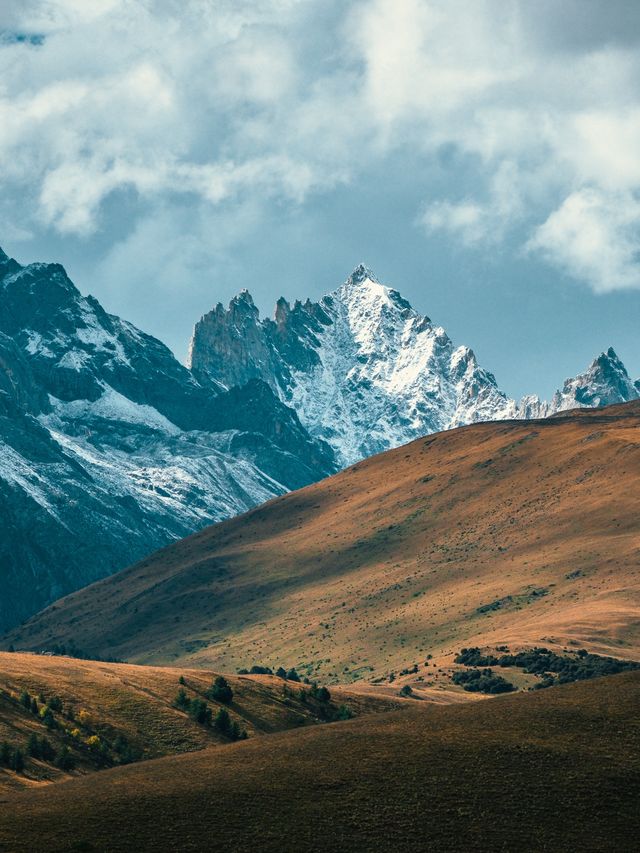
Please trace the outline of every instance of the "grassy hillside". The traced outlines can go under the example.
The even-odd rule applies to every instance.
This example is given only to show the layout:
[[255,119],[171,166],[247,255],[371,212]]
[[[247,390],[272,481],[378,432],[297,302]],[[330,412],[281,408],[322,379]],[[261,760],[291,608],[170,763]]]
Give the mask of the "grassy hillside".
[[[328,720],[343,703],[357,716],[398,707],[399,699],[368,695],[358,696],[349,691],[334,689],[328,702],[319,702],[310,694],[309,687],[267,676],[227,676],[233,695],[229,703],[212,700],[208,692],[217,674],[204,670],[177,669],[81,661],[68,658],[0,652],[0,791],[22,790],[120,764],[229,744],[231,738],[211,725],[193,720],[186,708],[175,707],[178,690],[184,690],[187,698],[206,702],[214,717],[221,706],[227,709],[231,719],[249,738]],[[7,743],[14,754],[18,748],[24,757],[24,768],[16,773],[11,760],[2,762],[1,744]],[[49,743],[51,753],[29,755],[28,743],[35,738]]]
[[61,642],[91,653],[148,663],[175,664],[231,671],[256,664],[296,666],[302,673],[329,682],[373,681],[418,664],[422,686],[449,682],[445,669],[462,646],[581,648],[622,658],[640,658],[640,567],[638,543],[640,508],[640,405],[632,404],[596,411],[584,411],[544,421],[487,423],[442,433],[370,459],[316,485],[275,500],[243,516],[215,526],[159,552],[118,574],[56,603],[5,638],[19,648],[44,649]]
[[640,674],[635,673],[453,707],[413,702],[412,709],[254,739],[222,748],[114,769],[39,790],[5,796],[0,816],[0,850],[90,851],[94,850],[275,851],[428,851],[616,851],[636,849],[640,822],[637,806],[640,790]]

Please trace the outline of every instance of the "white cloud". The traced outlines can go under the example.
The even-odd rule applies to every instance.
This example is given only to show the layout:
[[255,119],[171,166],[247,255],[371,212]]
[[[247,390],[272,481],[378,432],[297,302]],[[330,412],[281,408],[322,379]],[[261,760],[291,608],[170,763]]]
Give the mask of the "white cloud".
[[466,243],[473,243],[486,239],[488,211],[480,205],[470,201],[455,203],[444,201],[437,201],[426,207],[419,221],[430,231],[445,231],[460,237]]
[[[170,205],[174,197],[192,194],[194,204],[222,205],[234,199],[269,198],[299,207],[312,192],[327,191],[366,170],[385,180],[384,163],[410,157],[427,202],[417,219],[428,231],[443,231],[470,247],[516,239],[514,227],[530,234],[529,247],[598,290],[634,286],[633,222],[625,224],[640,189],[640,29],[633,39],[634,12],[592,2],[588,17],[574,0],[560,4],[519,0],[293,0],[7,0],[0,11],[0,26],[16,33],[44,35],[43,45],[9,40],[0,45],[0,183],[4,196],[15,200],[15,227],[20,233],[43,227],[86,237],[100,228],[106,200],[132,192],[149,204]],[[553,233],[578,215],[593,224],[603,210],[609,211],[607,276],[598,253],[574,237],[571,264],[554,243]],[[448,174],[449,186],[430,187],[431,169],[441,147],[450,146],[465,158],[465,172]]]
[[595,189],[584,188],[569,195],[537,230],[527,245],[529,249],[539,251],[552,262],[576,278],[588,282],[597,293],[604,293],[619,289],[640,288],[640,201],[630,193],[607,194]]

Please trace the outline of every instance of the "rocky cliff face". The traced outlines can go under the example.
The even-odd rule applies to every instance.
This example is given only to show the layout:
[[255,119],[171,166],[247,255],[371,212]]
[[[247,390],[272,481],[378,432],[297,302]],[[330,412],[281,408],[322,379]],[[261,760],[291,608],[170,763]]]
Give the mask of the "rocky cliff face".
[[257,375],[288,405],[292,407],[311,434],[331,444],[342,466],[431,432],[474,421],[504,416],[514,406],[497,387],[494,377],[479,366],[471,349],[454,346],[444,330],[417,313],[396,291],[382,285],[366,267],[360,265],[340,288],[316,303],[278,301],[274,319],[261,320],[247,292],[235,298],[226,311],[220,304],[196,325],[190,349],[190,366],[204,382],[211,375],[228,387]]
[[58,264],[34,264],[22,267],[2,253],[0,257],[0,604],[0,627],[15,623],[57,597],[119,569],[152,550],[215,521],[232,516],[289,489],[298,488],[336,470],[329,447],[310,438],[293,410],[285,406],[259,378],[228,391],[210,380],[205,387],[159,341],[122,320],[106,313],[94,298],[82,296]]
[[190,348],[190,367],[203,383],[216,381],[228,387],[258,377],[271,387],[282,402],[294,409],[308,432],[330,444],[342,466],[428,433],[485,420],[544,417],[567,409],[629,401],[640,396],[640,382],[633,383],[612,349],[600,356],[583,375],[568,380],[549,402],[530,396],[515,402],[500,390],[493,375],[479,366],[472,349],[454,346],[444,330],[418,314],[397,291],[382,285],[370,270],[361,264],[340,287],[316,303],[278,300],[273,319],[261,319],[247,291],[234,298],[226,311],[220,304],[196,324]]

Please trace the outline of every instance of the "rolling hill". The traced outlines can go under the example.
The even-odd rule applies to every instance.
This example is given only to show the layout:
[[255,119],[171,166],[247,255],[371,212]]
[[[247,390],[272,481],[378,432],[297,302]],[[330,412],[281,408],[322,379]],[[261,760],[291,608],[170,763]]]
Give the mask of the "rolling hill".
[[[397,708],[403,701],[389,696],[361,694],[334,688],[327,703],[314,699],[309,687],[267,675],[227,676],[233,695],[229,703],[212,700],[208,692],[217,674],[210,671],[140,666],[79,660],[63,657],[0,653],[0,793],[34,788],[108,767],[229,744],[231,738],[203,720],[199,722],[182,707],[176,707],[176,698],[181,688],[189,699],[205,701],[214,715],[224,705],[233,721],[249,738],[326,721],[343,705],[355,716]],[[12,752],[19,748],[24,758],[25,768],[18,773],[2,757],[2,745],[6,743]],[[28,740],[34,737],[49,744],[44,754],[29,755]],[[64,752],[68,760],[59,760]],[[25,698],[32,706],[25,708]]]
[[632,673],[477,703],[440,707],[424,702],[411,703],[412,709],[253,739],[222,748],[116,768],[38,790],[5,795],[0,813],[0,851],[128,851],[133,850],[242,851],[399,851],[581,851],[594,853],[635,849],[640,823],[637,801],[640,790],[640,730],[637,709],[640,698],[640,674]]
[[326,682],[379,681],[417,665],[409,680],[418,687],[450,686],[446,669],[461,646],[486,646],[578,648],[629,659],[640,658],[640,552],[638,544],[640,453],[640,405],[636,402],[599,410],[584,410],[540,421],[485,423],[441,433],[371,458],[317,484],[276,499],[240,517],[213,526],[159,552],[116,575],[62,599],[4,637],[4,646],[40,650],[62,645],[90,654],[148,663],[211,668],[227,672],[257,664],[296,666],[301,673]]

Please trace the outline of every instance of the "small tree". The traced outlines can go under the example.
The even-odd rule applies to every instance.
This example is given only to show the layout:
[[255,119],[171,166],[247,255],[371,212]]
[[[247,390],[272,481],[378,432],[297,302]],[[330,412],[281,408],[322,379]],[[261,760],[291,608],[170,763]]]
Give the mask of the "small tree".
[[56,757],[56,751],[55,749],[46,737],[41,737],[39,745],[39,750],[41,759],[45,761],[50,762],[54,761]]
[[226,704],[231,703],[233,696],[233,692],[226,679],[222,676],[217,676],[208,694],[212,700]]
[[32,757],[38,759],[41,755],[40,746],[40,742],[37,735],[33,732],[29,737],[27,745],[27,753]]
[[39,710],[37,701],[35,697],[31,699],[30,704],[30,709],[32,714],[37,715],[39,712]]
[[4,741],[0,746],[0,763],[4,766],[10,766],[11,761],[13,752],[13,749],[7,741]]
[[75,760],[68,747],[66,745],[62,747],[55,764],[64,772],[69,772],[75,768]]
[[315,698],[319,701],[323,703],[329,703],[331,696],[330,692],[325,686],[321,686],[323,687],[318,688],[315,694]]
[[288,678],[287,677],[287,673],[285,669],[281,666],[276,670],[275,676],[284,679]]
[[56,722],[53,714],[50,707],[46,706],[43,706],[40,711],[40,716],[47,728],[51,729],[56,727]]
[[189,709],[189,713],[192,719],[198,723],[204,725],[210,725],[211,723],[212,714],[211,710],[205,701],[195,697],[190,703]]
[[404,685],[400,690],[400,695],[403,697],[409,697],[411,696],[413,692],[412,688],[408,685]]
[[176,707],[185,711],[189,709],[190,701],[184,689],[180,688],[175,699],[174,703]]
[[346,720],[350,719],[354,717],[354,712],[347,706],[343,704],[338,708],[336,716],[336,720]]
[[229,737],[231,736],[232,728],[231,720],[228,711],[224,708],[220,708],[214,720],[214,727],[222,734]]
[[301,679],[295,668],[290,668],[286,674],[287,681],[288,680],[300,683]]
[[26,691],[22,691],[20,698],[20,702],[26,710],[31,710],[31,698],[30,694]]
[[21,750],[18,748],[13,751],[11,762],[11,769],[19,773],[24,770],[24,756]]
[[49,702],[49,706],[52,711],[60,713],[63,709],[63,704],[61,698],[58,696],[53,696]]

